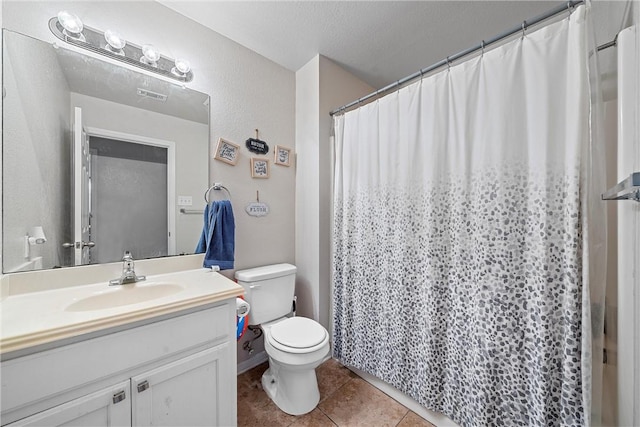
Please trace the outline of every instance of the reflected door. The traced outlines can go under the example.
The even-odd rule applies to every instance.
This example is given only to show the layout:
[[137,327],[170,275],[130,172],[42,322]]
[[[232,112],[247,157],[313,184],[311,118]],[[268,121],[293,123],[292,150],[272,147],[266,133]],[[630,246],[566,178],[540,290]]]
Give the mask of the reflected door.
[[91,260],[90,249],[96,244],[90,240],[90,201],[91,179],[91,166],[88,136],[83,128],[82,119],[82,109],[76,106],[74,111],[73,160],[74,206],[73,211],[74,235],[75,265],[82,265],[89,264]]

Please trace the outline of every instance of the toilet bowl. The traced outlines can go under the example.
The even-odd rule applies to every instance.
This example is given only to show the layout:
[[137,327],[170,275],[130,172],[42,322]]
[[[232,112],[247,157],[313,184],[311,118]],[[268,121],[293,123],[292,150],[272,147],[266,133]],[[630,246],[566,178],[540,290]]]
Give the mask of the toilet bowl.
[[301,317],[283,318],[261,326],[264,333],[265,350],[269,358],[269,367],[262,377],[263,388],[267,394],[281,410],[292,415],[301,415],[311,411],[318,405],[319,397],[315,368],[330,357],[329,335],[325,328],[311,319]]
[[290,264],[277,264],[239,271],[234,274],[238,282],[245,290],[245,299],[250,306],[249,324],[260,327],[264,334],[265,350],[269,358],[269,367],[262,377],[263,389],[278,407],[285,412],[294,415],[301,415],[312,411],[319,402],[319,393],[315,371],[316,367],[329,358],[330,354],[329,334],[323,326],[311,319],[303,317],[289,317],[292,313],[292,304],[294,297],[296,267]]

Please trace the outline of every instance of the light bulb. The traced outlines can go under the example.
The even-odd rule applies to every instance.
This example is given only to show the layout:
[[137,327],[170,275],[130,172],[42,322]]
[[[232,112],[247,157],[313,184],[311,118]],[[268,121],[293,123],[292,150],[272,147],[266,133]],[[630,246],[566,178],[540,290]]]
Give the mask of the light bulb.
[[107,30],[104,34],[105,39],[107,43],[106,49],[114,53],[123,54],[122,49],[126,46],[126,42],[120,35],[120,34],[112,30]]
[[171,72],[175,75],[182,77],[184,77],[191,69],[189,61],[179,58],[175,60],[175,65],[172,69]]
[[143,45],[142,50],[144,56],[139,60],[148,65],[152,66],[157,67],[156,63],[160,58],[160,54],[153,45],[146,44],[148,45]]
[[77,16],[70,13],[66,11],[60,11],[57,16],[58,21],[67,33],[72,37],[77,38],[81,35],[83,28],[83,24],[81,20]]

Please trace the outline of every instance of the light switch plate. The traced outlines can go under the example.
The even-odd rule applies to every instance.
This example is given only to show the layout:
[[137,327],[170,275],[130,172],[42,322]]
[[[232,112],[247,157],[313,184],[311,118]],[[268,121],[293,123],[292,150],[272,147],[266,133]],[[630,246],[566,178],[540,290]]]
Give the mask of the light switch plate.
[[181,206],[192,206],[193,204],[192,196],[178,196],[178,205]]

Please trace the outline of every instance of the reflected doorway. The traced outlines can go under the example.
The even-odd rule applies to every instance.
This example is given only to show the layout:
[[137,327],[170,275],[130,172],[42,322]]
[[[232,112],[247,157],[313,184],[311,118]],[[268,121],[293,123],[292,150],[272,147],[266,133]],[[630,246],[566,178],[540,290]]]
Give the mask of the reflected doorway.
[[91,175],[88,197],[90,201],[89,216],[90,241],[96,244],[90,248],[90,264],[96,264],[117,261],[121,259],[125,250],[130,251],[135,259],[166,256],[175,250],[174,216],[175,204],[174,148],[172,142],[156,140],[87,128],[90,155]]

